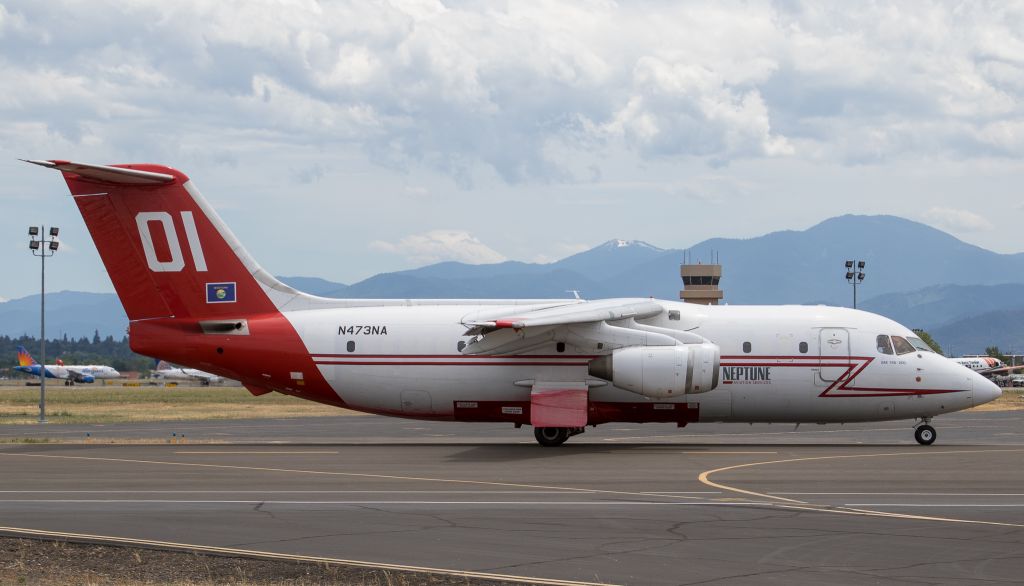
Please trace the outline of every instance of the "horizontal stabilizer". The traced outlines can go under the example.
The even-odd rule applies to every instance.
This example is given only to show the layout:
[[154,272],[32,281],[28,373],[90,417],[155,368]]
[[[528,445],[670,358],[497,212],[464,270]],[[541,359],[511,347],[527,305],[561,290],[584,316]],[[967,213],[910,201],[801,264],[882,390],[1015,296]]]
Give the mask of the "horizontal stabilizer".
[[120,167],[76,163],[60,160],[31,160],[21,159],[22,161],[66,172],[73,173],[83,178],[96,181],[113,184],[131,184],[135,185],[154,184],[165,184],[175,181],[174,175]]

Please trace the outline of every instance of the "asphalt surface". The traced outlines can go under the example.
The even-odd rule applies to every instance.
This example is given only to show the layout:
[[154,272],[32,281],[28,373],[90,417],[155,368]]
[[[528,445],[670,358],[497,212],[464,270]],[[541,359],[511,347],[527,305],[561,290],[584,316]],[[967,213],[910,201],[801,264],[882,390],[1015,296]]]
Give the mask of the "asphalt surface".
[[628,584],[762,583],[1020,583],[1024,560],[1024,412],[956,413],[934,420],[940,439],[930,448],[916,445],[908,422],[840,426],[696,425],[678,430],[668,425],[604,425],[553,449],[535,446],[530,430],[503,426],[430,423],[361,416],[284,420],[85,426],[24,426],[0,428],[0,440],[29,437],[102,442],[116,438],[182,442],[151,445],[67,444],[11,444],[0,446],[0,526],[44,530],[533,577]]

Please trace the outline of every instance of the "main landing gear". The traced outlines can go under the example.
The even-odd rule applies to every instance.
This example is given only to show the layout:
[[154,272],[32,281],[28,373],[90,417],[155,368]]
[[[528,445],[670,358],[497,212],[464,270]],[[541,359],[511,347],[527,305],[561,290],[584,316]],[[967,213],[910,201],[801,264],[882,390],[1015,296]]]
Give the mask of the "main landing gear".
[[534,427],[535,440],[542,446],[547,447],[555,447],[561,445],[571,436],[583,433],[584,428],[580,427],[575,428],[557,427]]
[[914,436],[917,442],[922,445],[931,445],[937,439],[937,432],[930,424],[930,418],[926,418],[922,419],[922,423],[915,428]]

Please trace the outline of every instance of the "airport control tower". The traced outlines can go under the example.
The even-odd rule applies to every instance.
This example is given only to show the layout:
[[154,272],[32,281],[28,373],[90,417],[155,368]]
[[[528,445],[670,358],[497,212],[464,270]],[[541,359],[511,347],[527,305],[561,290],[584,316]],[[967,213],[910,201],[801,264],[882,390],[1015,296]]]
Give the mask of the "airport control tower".
[[693,263],[692,259],[688,253],[684,253],[684,261],[680,268],[680,274],[683,281],[684,287],[680,292],[680,299],[689,303],[709,305],[718,305],[724,294],[719,285],[722,273],[722,267],[718,260],[717,255],[712,254],[712,264]]

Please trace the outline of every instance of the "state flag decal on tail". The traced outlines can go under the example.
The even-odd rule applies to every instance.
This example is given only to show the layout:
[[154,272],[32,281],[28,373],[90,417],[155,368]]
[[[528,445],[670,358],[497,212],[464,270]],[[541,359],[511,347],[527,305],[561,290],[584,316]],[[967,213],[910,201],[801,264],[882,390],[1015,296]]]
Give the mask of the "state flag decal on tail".
[[206,283],[206,303],[231,303],[236,302],[236,282],[228,282],[226,283]]

